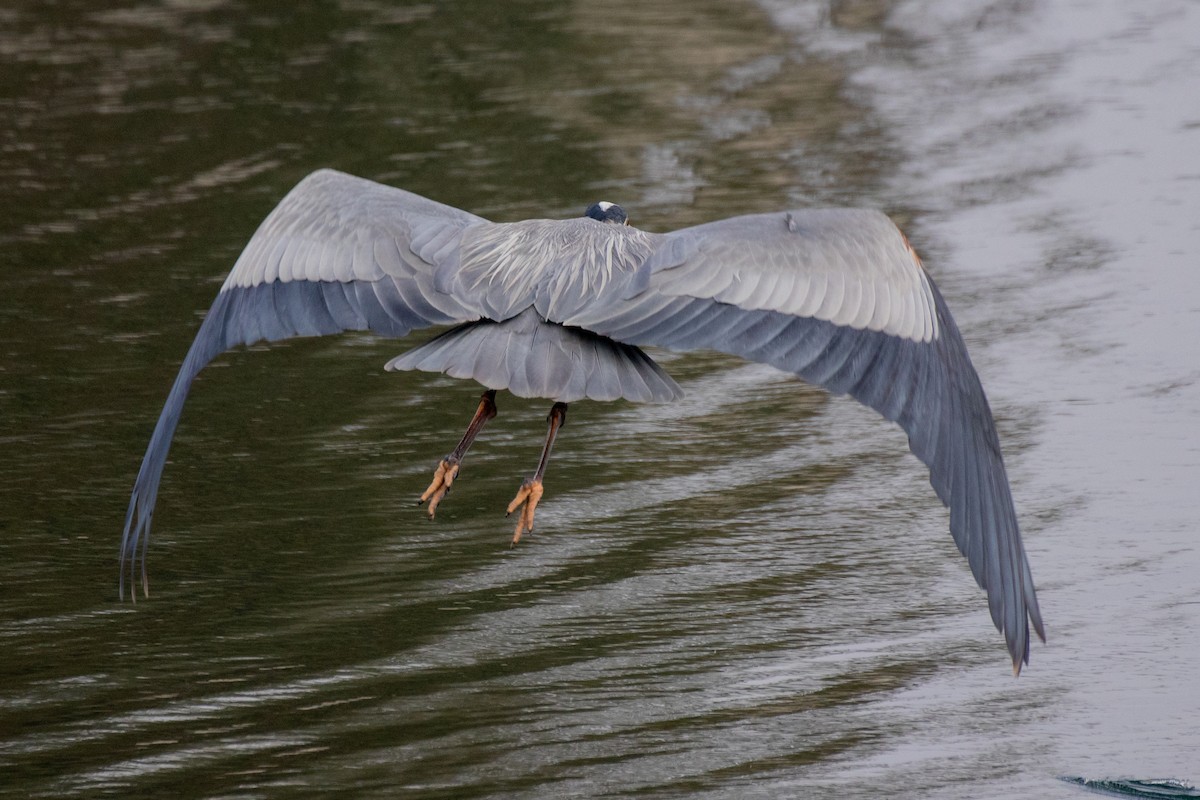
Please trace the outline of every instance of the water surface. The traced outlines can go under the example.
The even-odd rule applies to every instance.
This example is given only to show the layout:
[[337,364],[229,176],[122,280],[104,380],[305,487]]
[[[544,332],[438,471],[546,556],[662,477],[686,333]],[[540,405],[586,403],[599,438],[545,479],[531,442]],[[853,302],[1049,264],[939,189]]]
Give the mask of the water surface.
[[[456,3],[395,8],[379,3],[209,3],[16,5],[0,14],[1,174],[7,191],[0,250],[0,793],[13,796],[478,797],[1080,796],[1058,777],[1200,779],[1200,693],[1194,688],[1200,626],[1195,488],[1200,482],[1200,280],[1196,271],[1200,107],[1193,100],[1200,12],[1193,4],[906,3]],[[224,355],[196,380],[163,481],[150,556],[152,599],[135,605],[115,599],[118,532],[138,463],[171,380],[223,276],[261,218],[301,176],[322,165],[380,179],[499,220],[576,214],[595,198],[620,202],[651,231],[782,207],[852,204],[882,208],[905,226],[954,308],[995,409],[1051,639],[1017,681],[932,490],[898,428],[770,369],[711,354],[660,355],[688,396],[674,407],[576,403],[556,449],[535,534],[511,550],[503,508],[538,458],[547,404],[506,397],[434,523],[410,505],[473,411],[479,388],[437,376],[384,372],[381,365],[411,344],[356,335],[255,347]]]

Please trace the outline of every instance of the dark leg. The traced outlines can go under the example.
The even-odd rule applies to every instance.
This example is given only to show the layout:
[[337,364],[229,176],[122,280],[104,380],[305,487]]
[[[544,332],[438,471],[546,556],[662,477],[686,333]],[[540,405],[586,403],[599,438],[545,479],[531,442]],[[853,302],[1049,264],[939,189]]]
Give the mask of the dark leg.
[[477,410],[461,440],[452,453],[440,461],[431,484],[417,501],[418,506],[429,499],[428,515],[433,518],[438,506],[450,489],[459,471],[462,460],[478,434],[487,422],[497,415],[497,409],[494,401],[496,390],[488,390],[482,396]]
[[506,516],[524,505],[513,535],[512,544],[516,545],[523,534],[532,531],[535,511],[543,493],[542,480],[558,430],[565,424],[567,404],[559,402],[554,404],[548,417],[549,428],[546,440],[537,469],[533,477],[524,480],[516,496],[507,509]]

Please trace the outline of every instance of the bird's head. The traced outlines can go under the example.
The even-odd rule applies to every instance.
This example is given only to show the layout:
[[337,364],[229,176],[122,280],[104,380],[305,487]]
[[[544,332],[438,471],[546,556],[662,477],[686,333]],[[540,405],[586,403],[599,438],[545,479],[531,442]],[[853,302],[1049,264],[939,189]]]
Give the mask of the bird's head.
[[604,222],[622,225],[628,224],[628,218],[624,209],[618,205],[605,201],[601,201],[592,204],[585,210],[585,216],[589,218]]

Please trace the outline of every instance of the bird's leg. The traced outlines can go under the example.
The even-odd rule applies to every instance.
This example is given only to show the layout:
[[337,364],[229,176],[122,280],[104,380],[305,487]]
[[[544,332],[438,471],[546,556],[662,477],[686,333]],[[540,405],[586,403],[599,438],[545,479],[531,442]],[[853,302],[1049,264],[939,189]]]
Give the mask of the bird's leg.
[[483,393],[477,410],[461,440],[452,452],[440,461],[430,485],[416,502],[419,505],[429,500],[428,513],[430,519],[434,517],[437,507],[450,489],[459,471],[461,462],[476,437],[486,423],[497,415],[495,400],[496,390],[489,390]]
[[565,423],[567,403],[555,402],[548,416],[548,433],[537,469],[533,476],[524,480],[516,496],[507,508],[506,516],[523,506],[512,539],[512,545],[516,545],[523,534],[532,532],[534,516],[537,505],[543,494],[542,478],[558,431]]

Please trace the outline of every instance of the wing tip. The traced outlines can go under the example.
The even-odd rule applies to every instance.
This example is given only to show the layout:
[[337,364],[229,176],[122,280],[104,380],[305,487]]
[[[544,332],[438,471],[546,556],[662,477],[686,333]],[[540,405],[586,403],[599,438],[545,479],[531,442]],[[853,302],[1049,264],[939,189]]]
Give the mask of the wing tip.
[[1026,615],[1025,624],[1020,626],[1023,630],[1020,636],[1014,640],[1009,642],[1009,647],[1013,662],[1013,676],[1018,678],[1023,667],[1029,664],[1031,651],[1029,631],[1030,625],[1044,645],[1047,640],[1045,629],[1036,606],[1036,601],[1033,606],[1023,609]]

